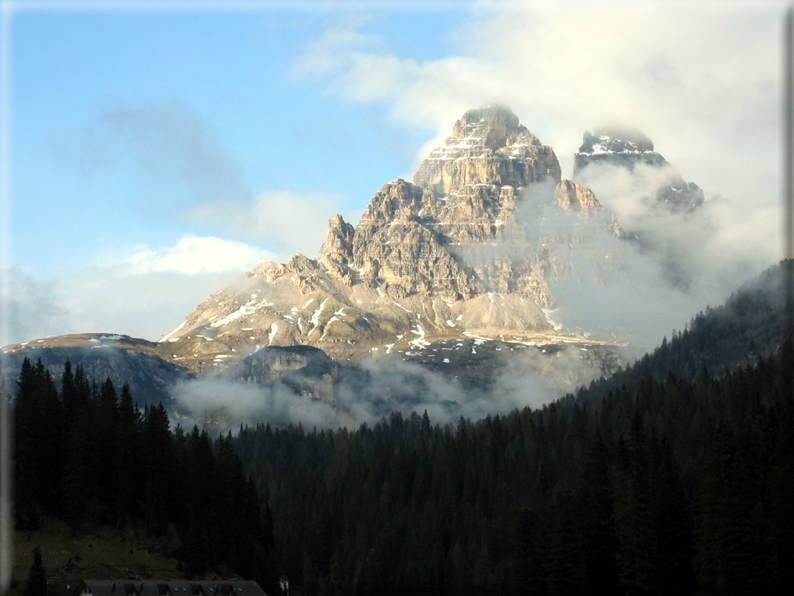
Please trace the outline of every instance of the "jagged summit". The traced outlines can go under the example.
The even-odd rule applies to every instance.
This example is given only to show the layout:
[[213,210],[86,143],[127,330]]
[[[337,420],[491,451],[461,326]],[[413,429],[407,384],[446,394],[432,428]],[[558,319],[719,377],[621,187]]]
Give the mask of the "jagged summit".
[[353,240],[355,229],[351,224],[345,222],[341,214],[336,214],[328,222],[326,239],[318,254],[318,261],[336,277],[350,276],[349,267],[351,263]]
[[[548,284],[570,273],[572,253],[591,250],[596,234],[620,237],[620,226],[587,187],[560,178],[560,167],[554,151],[526,129],[508,108],[490,106],[466,112],[453,126],[451,136],[422,163],[413,181],[392,180],[375,193],[355,228],[337,214],[329,220],[326,239],[315,260],[298,254],[285,264],[263,263],[235,284],[215,294],[193,312],[182,325],[161,339],[176,360],[195,370],[220,369],[268,346],[310,345],[340,360],[354,359],[364,354],[426,351],[434,341],[498,339],[533,344],[560,340],[561,326],[553,320],[554,298]],[[533,211],[524,211],[525,187],[540,188],[540,199],[534,198]]]
[[548,178],[560,182],[561,172],[558,160],[552,149],[545,145],[524,126],[509,108],[491,106],[467,111],[453,126],[452,135],[446,139],[444,146],[434,150],[420,166],[412,181],[419,186],[428,186],[443,194],[473,184],[508,185],[519,188]]
[[605,128],[597,130],[594,134],[585,131],[582,145],[574,156],[574,180],[589,182],[589,175],[600,166],[615,166],[635,172],[639,165],[650,167],[660,175],[654,176],[655,186],[649,189],[649,201],[655,203],[656,212],[673,212],[690,211],[703,203],[704,197],[703,192],[694,182],[686,182],[672,167],[661,154],[655,151],[653,142],[642,132],[630,129]]
[[626,152],[649,153],[654,151],[654,143],[642,131],[628,128],[609,127],[596,130],[595,135],[586,130],[583,136],[583,144],[578,151],[591,153],[606,152]]
[[424,356],[459,343],[476,350],[475,342],[495,341],[518,344],[587,343],[582,331],[567,330],[555,319],[556,299],[551,289],[553,283],[575,274],[574,263],[589,259],[601,270],[610,267],[609,255],[603,253],[604,238],[621,238],[620,224],[589,188],[562,178],[556,153],[531,133],[507,107],[486,107],[466,112],[452,127],[452,135],[423,162],[412,182],[399,179],[384,184],[373,196],[355,227],[336,214],[328,223],[326,239],[315,259],[298,254],[285,263],[264,262],[200,304],[184,321],[160,338],[155,349],[164,359],[198,374],[223,371],[268,347],[311,346],[339,361],[354,361],[366,355]]
[[541,145],[540,141],[522,125],[520,125],[518,117],[507,106],[486,106],[482,108],[467,111],[454,125],[452,135],[447,141],[446,145],[469,141],[493,149],[498,149],[514,142],[519,135],[523,135],[522,141],[528,141],[532,144]]
[[574,178],[578,175],[583,168],[594,163],[607,163],[633,169],[637,164],[641,163],[653,166],[663,166],[667,164],[666,160],[654,150],[654,144],[645,134],[637,130],[610,128],[598,129],[593,135],[587,130],[583,136],[583,142],[579,150],[574,156]]
[[[98,378],[122,373],[154,379],[152,395],[169,397],[164,379],[188,379],[195,375],[215,375],[257,384],[282,383],[301,395],[334,402],[337,386],[357,362],[368,356],[413,361],[456,379],[482,380],[484,366],[500,366],[505,355],[516,349],[557,355],[562,349],[599,367],[604,375],[616,362],[613,348],[623,342],[610,331],[565,327],[574,308],[600,308],[584,294],[565,304],[555,289],[600,282],[626,275],[621,252],[639,238],[633,229],[624,230],[609,207],[610,197],[588,182],[586,174],[601,164],[631,169],[633,184],[649,169],[653,182],[666,181],[638,205],[651,217],[657,204],[669,210],[696,205],[703,191],[679,178],[645,135],[635,131],[600,130],[586,134],[576,160],[582,180],[563,180],[555,152],[523,126],[509,108],[490,106],[468,111],[452,126],[452,135],[423,161],[412,181],[392,180],[375,192],[355,227],[336,214],[329,220],[324,243],[315,259],[296,254],[285,263],[264,262],[212,295],[156,343],[109,335],[51,338],[4,349],[8,357],[21,358],[33,351],[48,351],[61,362],[64,350],[78,348]],[[610,336],[590,337],[608,331]]]

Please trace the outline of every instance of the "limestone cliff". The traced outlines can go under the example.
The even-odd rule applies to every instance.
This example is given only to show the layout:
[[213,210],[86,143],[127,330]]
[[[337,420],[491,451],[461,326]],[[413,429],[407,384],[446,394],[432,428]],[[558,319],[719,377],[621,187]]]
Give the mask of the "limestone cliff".
[[367,356],[411,360],[475,385],[483,379],[483,362],[500,363],[501,353],[535,346],[539,352],[552,354],[571,345],[580,356],[607,362],[616,338],[592,338],[585,329],[566,329],[558,318],[559,298],[552,289],[587,272],[586,283],[599,283],[621,273],[612,253],[637,239],[631,230],[624,231],[610,207],[609,197],[584,185],[589,171],[603,167],[651,174],[646,206],[649,215],[687,212],[702,203],[703,193],[694,183],[685,183],[641,132],[608,130],[587,134],[574,162],[574,181],[563,179],[557,156],[522,124],[508,108],[491,106],[468,111],[453,125],[451,135],[421,163],[412,181],[394,180],[377,189],[355,227],[336,214],[328,223],[326,238],[316,258],[297,254],[285,263],[264,262],[206,299],[182,322],[155,343],[108,335],[65,336],[4,348],[8,358],[21,358],[36,350],[50,350],[54,358],[68,355],[100,377],[130,378],[134,386],[159,398],[170,398],[168,379],[190,379],[195,375],[220,375],[250,383],[287,386],[293,393],[334,402],[336,386],[359,373],[351,365]]
[[600,129],[594,134],[584,132],[583,143],[574,157],[574,178],[587,180],[600,166],[611,166],[621,168],[634,172],[639,165],[651,169],[655,174],[651,178],[647,169],[642,173],[649,179],[648,200],[656,212],[664,213],[690,211],[701,205],[704,200],[703,191],[694,182],[686,182],[659,153],[654,150],[653,142],[641,132],[637,131],[610,129]]
[[326,239],[319,252],[318,260],[325,268],[335,276],[343,278],[349,275],[348,271],[349,261],[352,249],[354,230],[353,226],[343,220],[342,215],[336,215],[329,220]]
[[508,108],[496,107],[487,107],[468,111],[454,126],[452,133],[443,147],[433,150],[428,158],[422,163],[414,177],[414,184],[425,185],[442,194],[458,191],[472,184],[485,184],[520,187],[549,178],[559,182],[561,175],[560,167],[556,156],[551,148],[544,145],[520,123],[518,119]]
[[602,206],[588,187],[563,179],[554,149],[542,144],[507,107],[488,107],[468,111],[453,126],[452,135],[421,164],[412,182],[394,179],[375,193],[355,227],[336,214],[328,223],[327,236],[315,260],[299,254],[286,263],[264,263],[202,304],[178,327],[159,340],[174,361],[200,373],[224,369],[236,362],[252,363],[249,356],[271,346],[314,346],[338,360],[355,360],[367,354],[411,353],[452,338],[481,338],[528,344],[584,340],[573,332],[565,333],[552,317],[556,302],[548,284],[573,273],[573,259],[580,251],[593,261],[604,262],[601,236],[619,238],[621,229],[613,214]]

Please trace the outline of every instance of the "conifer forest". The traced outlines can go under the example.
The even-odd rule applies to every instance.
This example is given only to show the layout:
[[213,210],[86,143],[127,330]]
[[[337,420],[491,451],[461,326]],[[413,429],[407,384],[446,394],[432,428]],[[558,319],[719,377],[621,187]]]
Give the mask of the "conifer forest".
[[704,334],[713,334],[709,346],[729,346],[704,316],[629,368],[536,410],[524,409],[475,421],[461,418],[457,424],[437,425],[424,412],[394,413],[373,425],[334,430],[259,424],[213,438],[206,430],[172,427],[163,404],[138,409],[127,385],[118,390],[109,379],[100,384],[66,362],[60,388],[43,364],[24,360],[14,389],[3,388],[14,414],[16,523],[19,530],[37,531],[41,514],[58,516],[77,531],[93,524],[133,528],[142,535],[158,535],[175,528],[182,544],[175,553],[189,577],[223,566],[244,578],[257,580],[269,594],[280,593],[278,578],[287,577],[295,594],[720,594],[782,593],[794,580],[794,356],[790,343],[720,375],[710,373],[702,349]]

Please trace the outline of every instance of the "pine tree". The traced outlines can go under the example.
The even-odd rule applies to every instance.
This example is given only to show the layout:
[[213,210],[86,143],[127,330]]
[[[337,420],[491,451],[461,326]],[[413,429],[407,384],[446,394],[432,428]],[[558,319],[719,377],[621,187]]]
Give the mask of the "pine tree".
[[71,361],[67,358],[65,363],[61,386],[61,401],[63,405],[64,413],[64,425],[68,430],[73,423],[77,404],[77,389],[75,385],[75,378],[72,369]]
[[96,414],[91,435],[94,439],[95,455],[96,459],[94,468],[95,480],[101,502],[107,507],[112,507],[116,490],[116,475],[113,470],[116,460],[118,412],[118,397],[112,380],[108,377],[103,383],[100,390],[97,403]]
[[547,594],[547,556],[544,538],[541,533],[540,521],[536,513],[530,507],[522,507],[515,516],[513,535],[513,551],[511,561],[511,581],[513,592],[516,596],[533,595]]
[[90,506],[96,499],[96,479],[92,471],[92,464],[94,460],[94,445],[92,437],[93,430],[94,406],[91,397],[91,385],[81,365],[77,365],[74,374],[74,402],[71,421],[67,429],[68,441],[65,442],[65,459],[62,489],[62,507],[64,519],[76,530],[80,528],[86,517]]
[[25,357],[17,383],[18,387],[14,413],[15,430],[14,434],[16,461],[15,471],[17,514],[17,526],[35,529],[37,514],[33,512],[36,507],[43,507],[57,514],[60,503],[60,483],[63,461],[63,418],[59,397],[51,375],[39,359],[35,366],[31,364],[29,359]]
[[45,596],[47,593],[46,572],[43,564],[41,551],[39,547],[35,547],[33,551],[33,562],[30,569],[26,586],[24,592],[24,596]]
[[173,438],[169,430],[168,416],[163,405],[160,404],[146,408],[144,416],[142,437],[143,445],[142,453],[143,463],[143,497],[145,512],[146,532],[150,535],[160,535],[166,530],[169,517],[169,491],[172,466],[172,444]]
[[134,403],[129,384],[125,383],[122,388],[118,412],[117,432],[115,434],[115,502],[116,522],[118,526],[123,526],[128,516],[133,513],[139,495],[140,477],[139,455],[140,449],[140,415]]

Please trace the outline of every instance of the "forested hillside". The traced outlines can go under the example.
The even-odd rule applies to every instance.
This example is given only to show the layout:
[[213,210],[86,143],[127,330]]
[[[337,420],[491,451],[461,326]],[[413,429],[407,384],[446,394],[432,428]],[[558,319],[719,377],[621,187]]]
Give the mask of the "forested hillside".
[[789,259],[772,266],[757,277],[747,282],[728,297],[724,304],[714,308],[710,307],[694,316],[683,331],[673,333],[670,342],[665,337],[654,351],[644,356],[626,370],[613,375],[606,382],[594,383],[596,390],[579,394],[584,400],[605,395],[608,391],[630,380],[636,381],[642,376],[662,380],[671,372],[684,379],[693,380],[708,374],[719,376],[732,369],[755,362],[759,356],[771,354],[779,349],[792,333],[791,295],[794,290],[794,261]]
[[[119,396],[110,378],[99,386],[77,366],[74,371],[67,360],[60,390],[40,360],[35,365],[25,358],[20,371],[13,408],[15,467],[15,520],[17,529],[32,532],[39,530],[41,514],[53,515],[69,523],[76,537],[100,527],[131,528],[138,539],[161,536],[175,529],[181,545],[175,551],[162,554],[180,560],[184,575],[191,577],[222,565],[234,573],[256,580],[273,594],[278,583],[273,558],[272,518],[266,504],[262,506],[255,484],[245,474],[239,457],[233,452],[230,437],[219,437],[214,441],[197,427],[187,434],[182,428],[170,429],[168,416],[162,403],[139,410],[126,383]],[[8,388],[3,387],[3,398],[7,398]]]
[[628,368],[537,410],[524,409],[475,421],[462,418],[454,425],[434,425],[426,414],[396,412],[372,426],[328,431],[298,427],[273,428],[265,422],[213,440],[206,431],[171,429],[163,404],[138,409],[128,385],[119,393],[108,378],[100,386],[67,360],[59,389],[42,362],[23,361],[15,388],[3,388],[3,399],[14,398],[16,521],[18,530],[37,531],[42,513],[70,523],[75,534],[100,527],[132,530],[136,536],[159,536],[173,531],[179,539],[174,551],[186,576],[230,571],[258,581],[271,594],[278,593],[277,578],[286,574],[296,594],[544,594],[715,594],[782,593],[794,578],[794,353],[785,333],[781,264],[735,293],[725,305],[697,315],[686,329]]
[[779,593],[794,580],[794,418],[791,346],[787,344],[778,353],[720,378],[705,376],[693,382],[670,375],[663,381],[644,378],[609,392],[605,398],[581,403],[570,397],[536,411],[526,409],[474,422],[463,420],[455,427],[433,426],[426,416],[395,414],[372,427],[335,431],[258,427],[243,429],[233,443],[250,473],[266,483],[274,518],[277,564],[304,593],[423,594],[546,594],[733,593]]

